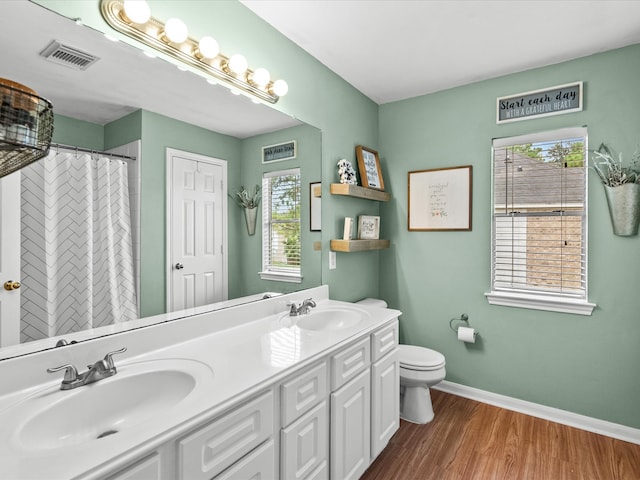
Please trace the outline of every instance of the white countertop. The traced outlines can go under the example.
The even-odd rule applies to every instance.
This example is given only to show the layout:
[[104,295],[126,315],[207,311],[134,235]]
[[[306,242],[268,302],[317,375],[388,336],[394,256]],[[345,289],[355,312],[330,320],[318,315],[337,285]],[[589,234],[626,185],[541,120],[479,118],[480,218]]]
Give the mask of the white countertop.
[[[20,372],[22,378],[0,392],[0,478],[7,480],[43,479],[97,478],[132,461],[161,444],[185,433],[237,403],[267,388],[274,383],[335,350],[397,318],[399,311],[329,300],[326,286],[220,311],[216,311],[98,340],[70,346],[65,352],[56,350],[0,362],[0,378],[5,378],[9,369]],[[161,416],[156,416],[107,437],[70,446],[61,441],[35,448],[25,445],[18,433],[25,420],[20,414],[23,403],[28,399],[54,404],[76,390],[87,388],[91,385],[68,391],[59,390],[61,375],[42,376],[42,370],[65,363],[75,363],[80,371],[85,358],[101,359],[105,352],[128,346],[127,356],[114,358],[120,374],[125,375],[143,362],[178,363],[178,359],[198,362],[213,373],[202,375],[194,392]],[[337,330],[312,331],[292,326],[283,306],[294,298],[297,302],[310,296],[317,300],[317,311],[330,307],[356,309],[367,318],[354,326]],[[93,409],[97,419],[100,415],[100,405],[87,405],[86,409]],[[117,375],[94,384],[115,379]]]

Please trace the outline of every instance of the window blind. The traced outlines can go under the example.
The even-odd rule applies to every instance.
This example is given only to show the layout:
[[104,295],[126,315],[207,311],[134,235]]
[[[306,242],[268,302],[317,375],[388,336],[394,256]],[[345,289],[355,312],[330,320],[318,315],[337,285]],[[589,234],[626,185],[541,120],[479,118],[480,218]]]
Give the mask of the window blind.
[[300,275],[301,258],[300,233],[300,207],[301,199],[300,170],[295,168],[290,170],[265,173],[263,177],[263,273],[290,275]]
[[569,129],[544,134],[495,140],[493,147],[493,206],[492,287],[494,291],[520,292],[528,294],[559,296],[586,300],[587,291],[586,244],[586,129]]

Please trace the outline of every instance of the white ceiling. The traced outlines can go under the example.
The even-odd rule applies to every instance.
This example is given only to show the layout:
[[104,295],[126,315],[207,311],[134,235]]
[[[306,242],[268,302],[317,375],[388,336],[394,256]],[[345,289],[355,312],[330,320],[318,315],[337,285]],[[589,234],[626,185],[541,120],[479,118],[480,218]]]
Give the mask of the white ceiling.
[[[386,103],[497,76],[640,42],[640,1],[526,0],[519,1],[361,0],[239,0],[378,104]],[[295,125],[301,122],[267,106],[253,104],[248,98],[231,95],[225,87],[208,85],[200,76],[178,70],[168,62],[148,58],[132,46],[107,41],[102,34],[26,0],[0,0],[1,27],[0,76],[27,85],[52,102],[56,113],[99,124],[105,124],[139,108],[167,116],[211,130],[242,138]],[[101,57],[96,64],[81,72],[45,61],[37,54],[54,39]],[[25,19],[37,27],[24,34]]]
[[498,0],[239,0],[246,6],[290,39],[375,102],[382,104],[537,67],[548,65],[640,42],[640,1],[598,0]]

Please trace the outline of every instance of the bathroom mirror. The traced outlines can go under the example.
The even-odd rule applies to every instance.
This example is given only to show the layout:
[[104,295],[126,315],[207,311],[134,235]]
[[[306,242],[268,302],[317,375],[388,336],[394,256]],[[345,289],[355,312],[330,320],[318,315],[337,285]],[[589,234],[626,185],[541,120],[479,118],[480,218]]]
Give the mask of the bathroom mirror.
[[[225,87],[207,84],[204,79],[189,72],[180,71],[169,62],[144,56],[141,51],[123,42],[110,42],[103,34],[27,0],[9,2],[1,7],[5,26],[0,32],[4,44],[12,47],[0,50],[0,76],[25,84],[52,102],[59,129],[65,132],[65,138],[54,137],[55,142],[86,147],[81,139],[72,137],[77,125],[87,125],[86,131],[101,130],[103,125],[141,111],[141,117],[159,118],[170,127],[175,121],[187,129],[197,129],[199,139],[204,143],[223,140],[228,151],[235,151],[237,157],[224,160],[242,163],[229,167],[228,192],[232,195],[241,184],[259,182],[262,171],[259,147],[293,139],[290,135],[302,136],[303,141],[298,140],[299,155],[294,166],[300,166],[306,182],[319,180],[321,176],[321,132],[264,104],[255,104],[248,97],[232,95]],[[258,259],[261,246],[259,229],[252,238],[247,235],[241,210],[228,199],[228,271],[234,275],[229,281],[229,298],[240,297],[252,301],[263,292],[288,292],[321,284],[321,254],[312,247],[320,241],[320,234],[309,230],[309,218],[304,217],[301,231],[302,265],[304,280],[303,284],[282,284],[278,282],[260,282],[258,275],[259,265],[233,264],[236,259]],[[158,322],[180,318],[180,314],[164,316],[166,253],[156,231],[146,231],[153,218],[164,218],[164,172],[160,177],[160,195],[145,197],[148,168],[148,157],[161,152],[153,165],[164,167],[164,148],[179,148],[174,145],[156,145],[149,154],[142,134],[141,205],[140,235],[142,239],[142,265],[140,269],[141,301],[148,306],[142,310],[142,319],[131,322],[130,329]],[[42,58],[39,53],[54,40],[100,57],[84,71],[76,71]],[[53,347],[54,341],[37,340],[17,346],[0,342],[0,360]],[[70,337],[80,341],[123,330],[130,326],[84,330]],[[224,307],[229,304],[223,303],[199,308],[197,312]],[[27,36],[23,31],[26,19],[33,27]],[[308,198],[303,201],[303,212],[309,212]],[[213,132],[210,139],[202,134],[204,130]],[[157,132],[152,139],[163,138]]]

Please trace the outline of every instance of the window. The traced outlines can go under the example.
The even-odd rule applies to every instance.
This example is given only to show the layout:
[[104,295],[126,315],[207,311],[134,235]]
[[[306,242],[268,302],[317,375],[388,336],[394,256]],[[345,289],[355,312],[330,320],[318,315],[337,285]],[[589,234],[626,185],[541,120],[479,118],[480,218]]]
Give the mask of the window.
[[486,294],[490,304],[495,304],[590,315],[595,305],[587,303],[587,217],[586,184],[587,161],[586,128],[572,128],[538,134],[493,140],[492,264],[492,291]]
[[301,274],[301,248],[300,244],[301,224],[300,220],[301,204],[300,169],[264,173],[262,186],[263,204],[262,254],[263,264],[260,274],[262,279],[275,280],[300,283],[302,279]]

